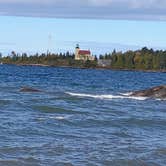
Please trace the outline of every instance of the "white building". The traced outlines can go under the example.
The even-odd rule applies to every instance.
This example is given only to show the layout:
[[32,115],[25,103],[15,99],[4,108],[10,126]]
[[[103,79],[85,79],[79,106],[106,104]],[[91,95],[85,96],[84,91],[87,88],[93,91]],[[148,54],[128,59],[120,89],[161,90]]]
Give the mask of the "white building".
[[77,43],[75,50],[75,60],[85,60],[83,61],[89,60],[93,60],[91,61],[95,60],[95,59],[91,54],[90,50],[80,50],[79,46]]

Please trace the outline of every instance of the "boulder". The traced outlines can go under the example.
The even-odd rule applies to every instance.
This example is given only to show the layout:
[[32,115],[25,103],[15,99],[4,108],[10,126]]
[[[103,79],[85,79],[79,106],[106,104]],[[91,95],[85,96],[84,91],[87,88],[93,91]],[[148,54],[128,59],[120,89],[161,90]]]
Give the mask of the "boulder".
[[154,87],[144,90],[136,91],[132,92],[131,96],[140,97],[144,97],[157,98],[166,99],[166,85],[163,85]]
[[20,92],[43,92],[40,90],[29,87],[22,87],[20,90]]

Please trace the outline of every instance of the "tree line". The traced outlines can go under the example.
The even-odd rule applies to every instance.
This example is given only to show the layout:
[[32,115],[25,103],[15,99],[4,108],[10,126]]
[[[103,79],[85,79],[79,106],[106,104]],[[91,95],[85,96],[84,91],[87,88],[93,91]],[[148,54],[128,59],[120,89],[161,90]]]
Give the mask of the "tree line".
[[26,53],[18,54],[13,51],[7,56],[2,56],[2,54],[0,54],[0,62],[4,63],[5,64],[12,64],[23,65],[34,64],[38,64],[52,66],[61,66],[78,67],[83,67],[81,68],[90,67],[96,67],[97,65],[97,61],[79,61],[74,59],[75,55],[74,53],[71,53],[67,51],[66,53],[49,53],[51,52],[43,53],[41,54],[37,53],[33,55],[29,55]]
[[13,51],[12,51],[10,55],[6,56],[2,56],[2,54],[0,54],[0,62],[7,64],[40,64],[52,66],[61,66],[82,67],[101,67],[99,66],[98,65],[98,60],[108,60],[110,61],[110,65],[106,66],[107,68],[118,69],[140,70],[166,70],[166,51],[149,49],[146,47],[142,48],[142,49],[134,51],[118,52],[115,50],[111,53],[106,53],[108,54],[100,55],[97,59],[97,56],[95,56],[95,61],[82,61],[74,60],[74,53],[67,52],[65,53],[49,53],[49,52],[41,54],[37,53],[33,55],[29,55],[26,53],[18,54]]
[[115,50],[111,53],[110,54],[100,55],[99,59],[111,59],[111,68],[118,69],[128,69],[147,70],[166,70],[166,51],[160,50],[158,50],[154,51],[153,49],[149,49],[146,47],[145,47],[140,50],[134,51],[128,51],[123,53],[121,52],[116,52],[116,50]]

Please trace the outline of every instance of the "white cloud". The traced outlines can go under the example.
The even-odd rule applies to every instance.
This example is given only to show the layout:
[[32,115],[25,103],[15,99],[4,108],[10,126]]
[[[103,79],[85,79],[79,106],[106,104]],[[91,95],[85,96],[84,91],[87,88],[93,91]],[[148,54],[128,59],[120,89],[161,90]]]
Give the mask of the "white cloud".
[[104,1],[98,0],[89,0],[89,4],[91,4],[93,6],[104,6],[111,5],[111,3],[115,0],[102,0]]
[[131,7],[138,8],[165,8],[166,10],[166,0],[129,0],[0,0],[0,4],[10,4],[8,5],[17,4],[32,4],[37,5],[35,4],[42,5],[54,5],[55,7],[58,6],[62,6],[64,7],[73,5],[74,6],[89,6],[93,7],[98,6],[105,6],[109,7],[114,6],[121,6],[123,5],[129,8],[133,8]]
[[156,20],[166,20],[166,0],[110,0],[0,0],[0,15],[8,15],[31,16],[48,17],[79,18],[89,18],[110,19],[132,19],[151,20],[155,19]]
[[131,7],[138,8],[146,8],[147,9],[148,8],[153,10],[154,9],[164,9],[165,8],[166,10],[166,1],[164,0],[149,0],[145,1],[141,0],[140,1],[136,0],[127,0],[130,6],[131,4]]

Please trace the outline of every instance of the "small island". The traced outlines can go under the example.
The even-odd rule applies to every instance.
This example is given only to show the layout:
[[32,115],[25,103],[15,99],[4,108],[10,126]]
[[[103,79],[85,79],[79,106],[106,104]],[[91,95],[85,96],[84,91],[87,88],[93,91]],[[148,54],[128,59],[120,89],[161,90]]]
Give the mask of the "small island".
[[71,53],[68,51],[65,53],[52,53],[48,51],[47,53],[43,53],[41,54],[37,53],[33,55],[29,55],[26,53],[19,54],[14,51],[12,51],[10,55],[7,56],[0,54],[0,63],[3,64],[27,65],[38,66],[48,66],[63,67],[86,68],[95,68],[123,70],[132,70],[155,71],[161,71],[165,72],[166,70],[166,50],[157,50],[149,49],[145,47],[139,50],[133,51],[130,50],[125,52],[118,52],[114,49],[113,52],[102,55],[96,56],[98,55],[92,55],[90,50],[81,50],[78,44],[77,44],[75,49],[75,53]]

